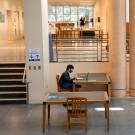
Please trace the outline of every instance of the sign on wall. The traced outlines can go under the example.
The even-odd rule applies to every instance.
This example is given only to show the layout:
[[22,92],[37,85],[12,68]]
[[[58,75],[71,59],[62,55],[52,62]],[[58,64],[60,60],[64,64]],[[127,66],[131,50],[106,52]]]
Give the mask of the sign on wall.
[[33,49],[29,49],[29,61],[40,61],[40,49],[38,48],[31,48]]
[[0,23],[4,23],[5,21],[5,17],[3,13],[1,11],[0,14]]

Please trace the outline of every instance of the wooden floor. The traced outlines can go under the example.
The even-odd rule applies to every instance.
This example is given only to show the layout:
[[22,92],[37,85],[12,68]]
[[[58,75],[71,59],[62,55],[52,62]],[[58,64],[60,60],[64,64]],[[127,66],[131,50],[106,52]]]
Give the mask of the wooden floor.
[[18,63],[17,62],[21,63],[25,63],[25,48],[24,41],[22,40],[18,40],[14,41],[0,41],[0,63],[10,63],[14,62]]
[[[80,127],[71,127],[71,129],[67,133],[65,122],[66,124],[67,119],[66,114],[66,107],[58,105],[59,106],[56,105],[52,106],[51,113],[50,125],[47,126],[46,129],[45,135],[135,135],[135,98],[128,98],[122,99],[114,98],[111,100],[110,111],[110,130],[108,131],[107,132],[105,122],[104,115],[104,111],[101,105],[94,106],[92,105],[88,107],[88,122],[89,120],[88,126],[88,130],[85,134],[85,130]],[[0,108],[0,135],[43,135],[42,130],[42,105],[7,105],[5,106],[1,105]]]

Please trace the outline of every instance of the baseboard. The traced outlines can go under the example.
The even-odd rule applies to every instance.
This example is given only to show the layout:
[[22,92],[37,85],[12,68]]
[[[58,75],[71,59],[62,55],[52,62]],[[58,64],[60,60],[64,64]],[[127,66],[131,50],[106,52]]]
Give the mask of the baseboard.
[[112,91],[111,89],[111,96],[114,97],[125,97],[127,92],[125,89],[119,89],[121,90],[117,89],[113,89]]

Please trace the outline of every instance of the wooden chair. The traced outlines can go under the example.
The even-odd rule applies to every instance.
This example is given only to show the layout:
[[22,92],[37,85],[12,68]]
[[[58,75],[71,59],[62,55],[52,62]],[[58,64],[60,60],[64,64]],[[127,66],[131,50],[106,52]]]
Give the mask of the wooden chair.
[[[75,97],[71,98],[67,98],[67,115],[68,121],[67,125],[68,129],[69,129],[71,125],[81,125],[83,124],[85,128],[86,132],[87,130],[88,124],[87,109],[87,100],[86,98],[78,97]],[[84,122],[82,123],[74,123],[69,120],[72,118],[84,118]]]
[[60,79],[59,75],[56,75],[57,88],[57,91],[60,92],[72,92],[74,90],[72,89],[64,89],[60,87],[59,83],[59,79]]

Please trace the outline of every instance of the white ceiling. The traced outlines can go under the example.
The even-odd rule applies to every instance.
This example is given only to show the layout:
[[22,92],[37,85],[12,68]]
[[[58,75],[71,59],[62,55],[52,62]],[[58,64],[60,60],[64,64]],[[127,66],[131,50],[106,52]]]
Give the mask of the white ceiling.
[[96,0],[48,0],[50,6],[91,6],[95,4]]

